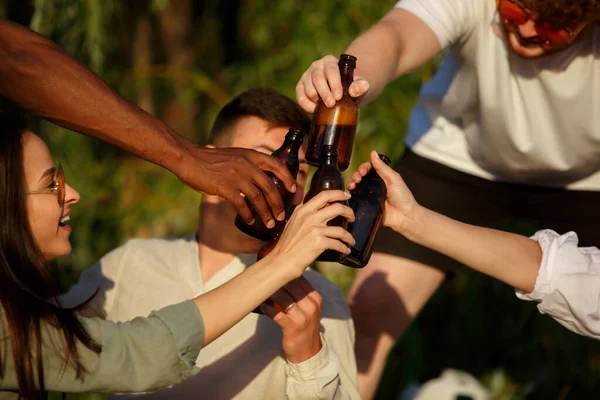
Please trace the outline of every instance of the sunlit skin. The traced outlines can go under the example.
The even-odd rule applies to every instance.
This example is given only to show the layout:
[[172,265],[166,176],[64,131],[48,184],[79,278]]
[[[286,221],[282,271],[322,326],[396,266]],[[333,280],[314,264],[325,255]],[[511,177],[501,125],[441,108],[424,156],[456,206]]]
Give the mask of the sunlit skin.
[[[65,200],[63,208],[59,205],[56,191],[52,192],[26,195],[26,202],[27,216],[34,239],[43,256],[48,261],[71,253],[71,246],[69,239],[71,228],[67,223],[61,224],[61,219],[70,215],[72,205],[78,202],[80,197],[79,193],[69,185],[65,183]],[[40,137],[27,130],[23,136],[23,147],[25,188],[26,192],[46,189],[53,184],[56,165],[48,148]]]
[[[536,30],[534,19],[528,19],[525,23],[518,25],[510,26],[510,21],[507,25],[503,17],[500,13],[500,17],[504,26],[502,34],[507,43],[514,53],[525,59],[536,58],[564,49],[572,44],[560,47],[553,47],[549,48],[539,44],[532,44],[527,41],[538,37],[538,33]],[[521,2],[517,1],[513,2],[524,8],[532,16],[536,14],[535,11],[527,7],[530,1],[526,0]]]

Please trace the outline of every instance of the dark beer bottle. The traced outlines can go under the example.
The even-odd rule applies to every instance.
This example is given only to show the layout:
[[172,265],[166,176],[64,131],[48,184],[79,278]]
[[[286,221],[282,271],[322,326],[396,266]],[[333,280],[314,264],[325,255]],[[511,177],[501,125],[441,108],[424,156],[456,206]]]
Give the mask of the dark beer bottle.
[[[304,202],[307,202],[323,190],[345,190],[343,178],[338,167],[338,152],[336,148],[332,146],[322,146],[322,151],[321,156],[322,162],[312,178],[309,190],[304,199]],[[330,250],[325,250],[317,259],[317,261],[341,262],[345,255],[336,251]],[[342,216],[338,216],[328,222],[327,226],[340,226],[347,230],[347,219]],[[348,205],[348,201],[344,201],[344,205]]]
[[[296,179],[299,169],[299,162],[298,153],[303,141],[304,133],[294,128],[290,128],[281,147],[271,154],[273,156],[279,158],[287,167],[294,179]],[[254,212],[255,223],[249,226],[239,215],[236,217],[235,224],[238,229],[247,234],[255,238],[266,241],[272,240],[275,237],[278,226],[283,223],[276,221],[276,226],[271,229],[266,227],[258,215]],[[266,172],[273,181],[281,196],[287,214],[292,201],[295,195],[289,192],[281,181],[272,173]]]
[[[373,167],[351,193],[352,196],[349,201],[349,205],[353,209],[355,216],[355,221],[348,226],[348,230],[352,235],[356,242],[351,248],[351,253],[345,257],[342,263],[347,266],[357,268],[364,268],[368,263],[372,253],[373,246],[376,236],[383,225],[385,206],[387,191],[385,183]],[[389,166],[391,161],[387,156],[380,154],[379,158]]]
[[306,159],[309,164],[318,167],[321,162],[321,148],[326,145],[336,147],[339,153],[338,162],[339,169],[344,172],[349,166],[359,115],[359,109],[355,101],[348,93],[349,86],[353,81],[353,75],[357,58],[351,55],[342,54],[338,62],[343,90],[343,95],[333,108],[328,108],[319,98],[313,117],[309,135]]

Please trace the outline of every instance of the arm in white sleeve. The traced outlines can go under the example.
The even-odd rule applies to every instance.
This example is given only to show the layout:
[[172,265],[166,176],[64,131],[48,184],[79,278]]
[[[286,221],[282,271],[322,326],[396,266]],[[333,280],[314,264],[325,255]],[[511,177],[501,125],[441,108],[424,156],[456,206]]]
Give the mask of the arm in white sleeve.
[[338,357],[327,343],[325,336],[322,332],[321,335],[322,348],[315,356],[299,364],[295,364],[288,362],[285,367],[286,377],[285,393],[286,399],[295,400],[336,399],[334,400],[356,399],[360,399],[358,392],[356,387],[345,388],[350,382],[346,383],[341,381],[340,376],[340,371],[341,365]]
[[440,43],[441,48],[443,49],[465,38],[474,28],[483,14],[483,8],[480,0],[400,0],[394,7],[407,10],[415,15],[425,22],[434,32]]
[[527,294],[516,290],[517,296],[524,300],[534,300],[539,302],[538,307],[541,313],[549,315],[566,328],[578,334],[600,340],[600,250],[595,247],[577,247],[578,239],[576,233],[572,232],[562,235],[550,230],[536,232],[532,239],[537,241],[542,249],[543,255],[542,261],[533,292]]

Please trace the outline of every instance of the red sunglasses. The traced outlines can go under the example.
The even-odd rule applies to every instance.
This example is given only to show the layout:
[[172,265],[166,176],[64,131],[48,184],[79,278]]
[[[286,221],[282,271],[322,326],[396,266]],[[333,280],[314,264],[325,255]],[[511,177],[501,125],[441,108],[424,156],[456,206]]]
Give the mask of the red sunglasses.
[[538,44],[547,49],[562,47],[568,46],[589,22],[588,20],[581,21],[575,29],[571,29],[544,21],[538,19],[537,16],[512,0],[497,0],[497,8],[498,12],[505,23],[508,29],[512,30],[516,29],[516,26],[524,24],[530,20],[534,21],[537,36],[527,41],[533,44]]

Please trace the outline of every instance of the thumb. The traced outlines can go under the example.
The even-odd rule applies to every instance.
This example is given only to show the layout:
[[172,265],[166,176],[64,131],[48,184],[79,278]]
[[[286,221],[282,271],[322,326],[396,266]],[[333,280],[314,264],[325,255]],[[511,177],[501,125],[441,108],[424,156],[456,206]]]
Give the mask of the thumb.
[[359,77],[355,77],[354,81],[351,84],[349,88],[349,92],[350,96],[354,97],[354,98],[362,96],[369,90],[370,86],[368,81],[364,79]]
[[399,179],[401,179],[399,175],[391,168],[382,161],[376,151],[372,151],[370,155],[371,163],[376,171],[386,184],[388,188],[392,185],[398,182]]

